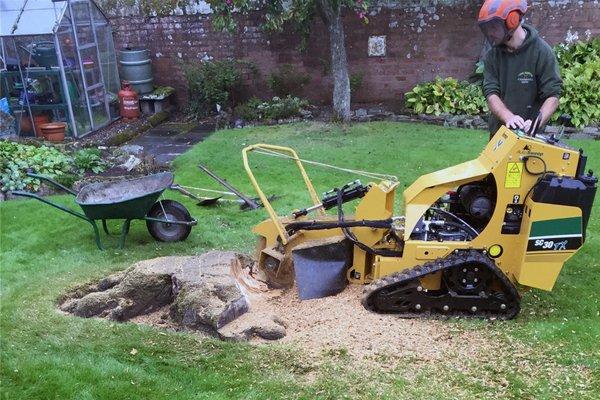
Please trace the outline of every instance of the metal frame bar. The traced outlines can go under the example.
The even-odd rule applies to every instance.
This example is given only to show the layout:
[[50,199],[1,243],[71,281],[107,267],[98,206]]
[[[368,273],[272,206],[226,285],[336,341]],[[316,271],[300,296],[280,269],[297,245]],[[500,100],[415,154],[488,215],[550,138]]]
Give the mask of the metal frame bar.
[[57,187],[66,192],[74,196],[77,196],[77,192],[63,185],[47,176],[28,172],[27,175],[29,177],[45,181],[56,187]]
[[68,85],[62,54],[62,50],[58,38],[58,34],[54,34],[55,49],[58,60],[61,78],[61,82],[63,87],[63,93],[66,100],[69,117],[71,121],[71,125],[73,137],[78,138],[79,136],[77,126],[77,122],[73,110],[73,106],[71,101],[71,97],[68,89]]
[[79,218],[82,219],[91,224],[94,232],[96,245],[100,250],[104,250],[102,244],[98,227],[95,221],[89,218],[83,214],[77,212],[59,204],[52,202],[42,197],[35,194],[24,191],[12,191],[11,193],[14,195],[31,198],[38,200],[53,207]]
[[[28,74],[26,78],[23,74],[20,58],[15,39],[16,38],[12,37],[13,45],[16,56],[18,60],[18,67],[19,73],[23,87],[23,90],[25,94],[25,98],[28,112],[28,116],[30,120],[34,135],[34,137],[37,137],[37,133],[35,127],[32,111],[30,106],[28,93],[27,90],[27,84]],[[24,105],[21,106],[20,110],[23,110]],[[19,125],[19,131],[18,136],[21,130]],[[31,60],[31,55],[29,60]],[[22,115],[21,118],[22,120]]]
[[73,30],[75,44],[77,51],[78,60],[80,68],[80,73],[82,80],[88,114],[90,121],[91,130],[94,130],[94,125],[93,116],[90,104],[90,100],[88,95],[86,77],[82,59],[80,51],[79,43],[77,31],[75,23],[75,19],[72,8],[70,0],[68,0],[68,5],[71,25]]
[[[287,244],[289,237],[277,214],[273,208],[269,199],[264,193],[260,187],[250,167],[248,159],[248,153],[258,149],[265,149],[290,154],[295,161],[298,168],[301,174],[310,196],[315,206],[322,202],[317,195],[313,185],[304,168],[304,167],[297,154],[292,148],[266,144],[256,144],[248,146],[242,150],[242,155],[244,167],[248,175],[250,180],[261,200],[271,219],[274,223],[277,230],[282,241],[283,245]],[[319,208],[320,215],[325,215],[323,210]]]
[[5,43],[4,42],[5,38],[4,37],[0,37],[0,48],[2,53],[2,57],[1,55],[4,65],[4,67],[7,68],[6,55]]
[[95,25],[93,15],[91,8],[92,6],[88,0],[87,5],[88,9],[88,13],[90,20],[94,41],[95,46],[96,50],[98,67],[99,68],[100,78],[101,82],[104,87],[104,102],[107,119],[109,121],[111,120],[107,93],[106,84],[104,79],[104,75],[102,69],[102,61],[100,55]]

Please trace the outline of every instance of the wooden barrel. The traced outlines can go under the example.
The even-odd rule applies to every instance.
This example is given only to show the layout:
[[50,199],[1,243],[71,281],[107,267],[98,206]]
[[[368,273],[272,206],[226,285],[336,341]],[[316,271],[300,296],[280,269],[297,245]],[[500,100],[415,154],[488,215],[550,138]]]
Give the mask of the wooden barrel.
[[139,94],[143,94],[152,92],[154,88],[153,83],[153,77],[150,57],[148,49],[134,48],[125,48],[120,51],[119,62],[121,71],[120,75],[121,79],[129,82],[135,91]]

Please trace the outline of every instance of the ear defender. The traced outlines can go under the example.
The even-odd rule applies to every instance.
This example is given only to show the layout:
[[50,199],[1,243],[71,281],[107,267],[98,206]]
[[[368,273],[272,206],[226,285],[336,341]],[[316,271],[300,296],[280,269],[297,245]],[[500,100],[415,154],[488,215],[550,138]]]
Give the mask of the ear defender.
[[506,19],[506,26],[509,31],[512,31],[518,28],[518,27],[521,22],[521,15],[518,11],[514,10],[516,11],[511,11],[508,15]]

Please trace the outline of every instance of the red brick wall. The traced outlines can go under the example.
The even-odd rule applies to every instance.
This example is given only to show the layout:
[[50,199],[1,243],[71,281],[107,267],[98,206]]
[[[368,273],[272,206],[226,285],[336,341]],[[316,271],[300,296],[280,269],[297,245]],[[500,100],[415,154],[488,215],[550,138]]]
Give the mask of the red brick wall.
[[[471,73],[481,50],[483,38],[475,23],[481,1],[461,2],[454,6],[436,6],[434,1],[413,2],[430,6],[413,5],[409,7],[374,9],[369,17],[370,23],[365,25],[351,12],[345,16],[346,43],[351,72],[364,72],[364,82],[361,89],[352,97],[354,102],[400,102],[404,93],[419,82],[431,79],[438,75],[465,78]],[[328,36],[319,20],[315,22],[306,52],[298,52],[299,38],[290,33],[278,34],[265,34],[258,28],[260,15],[240,17],[238,34],[230,35],[212,30],[209,13],[145,18],[134,16],[112,18],[117,48],[124,46],[142,46],[148,48],[152,57],[156,84],[173,86],[177,89],[179,102],[186,102],[185,80],[181,66],[185,62],[199,62],[203,59],[231,57],[254,61],[262,75],[251,87],[256,94],[269,95],[264,79],[281,64],[290,63],[311,75],[311,81],[305,95],[315,101],[329,102],[331,90],[331,78],[325,73],[329,58]],[[596,1],[578,1],[563,0],[535,2],[527,16],[548,42],[554,44],[578,37],[582,39],[600,34],[600,3]],[[368,37],[375,35],[386,35],[387,52],[385,57],[369,57],[367,50]]]

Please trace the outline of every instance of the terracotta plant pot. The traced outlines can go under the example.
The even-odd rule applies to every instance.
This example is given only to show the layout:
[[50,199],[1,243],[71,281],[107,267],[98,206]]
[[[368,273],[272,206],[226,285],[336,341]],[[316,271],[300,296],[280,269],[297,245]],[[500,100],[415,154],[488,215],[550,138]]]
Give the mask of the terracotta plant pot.
[[34,127],[35,131],[35,136],[38,137],[43,137],[43,132],[42,134],[41,126],[50,122],[50,117],[46,114],[38,114],[33,116]]
[[41,125],[40,126],[41,131],[45,140],[53,142],[60,142],[64,141],[67,124],[63,122],[54,122],[50,123],[46,123]]

